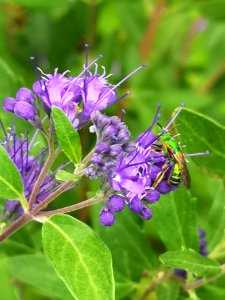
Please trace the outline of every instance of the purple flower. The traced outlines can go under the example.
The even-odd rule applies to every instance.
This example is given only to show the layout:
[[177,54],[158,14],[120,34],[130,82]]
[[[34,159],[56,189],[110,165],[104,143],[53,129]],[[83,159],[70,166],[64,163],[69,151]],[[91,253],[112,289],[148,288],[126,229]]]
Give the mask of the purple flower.
[[[5,141],[1,143],[7,151],[9,156],[15,164],[21,175],[23,181],[24,189],[24,193],[27,200],[28,201],[34,186],[44,164],[47,155],[47,151],[45,148],[36,158],[29,154],[30,150],[31,144],[30,145],[26,136],[17,137],[14,128],[11,128],[9,133],[6,133],[4,127],[2,127],[4,132],[5,137]],[[57,183],[54,177],[54,172],[45,177],[42,183],[36,198],[35,203],[36,204],[40,203],[43,200],[57,187]],[[16,219],[23,214],[23,210],[19,201],[6,201],[3,214],[5,219],[6,218],[12,221]]]

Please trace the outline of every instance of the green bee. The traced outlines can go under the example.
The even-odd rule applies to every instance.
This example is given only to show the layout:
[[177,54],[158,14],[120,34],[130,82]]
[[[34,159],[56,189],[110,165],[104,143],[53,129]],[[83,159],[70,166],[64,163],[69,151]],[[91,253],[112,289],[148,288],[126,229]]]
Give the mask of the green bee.
[[167,161],[165,163],[162,168],[163,171],[159,173],[154,184],[153,183],[153,188],[156,188],[158,185],[163,179],[165,174],[168,170],[170,168],[172,168],[168,178],[168,184],[171,185],[177,185],[182,181],[187,189],[188,188],[190,187],[190,176],[186,163],[185,158],[180,145],[179,144],[173,136],[167,132],[164,132],[159,138],[159,145],[157,144],[153,146],[156,150],[161,149],[164,153],[165,154],[169,156]]

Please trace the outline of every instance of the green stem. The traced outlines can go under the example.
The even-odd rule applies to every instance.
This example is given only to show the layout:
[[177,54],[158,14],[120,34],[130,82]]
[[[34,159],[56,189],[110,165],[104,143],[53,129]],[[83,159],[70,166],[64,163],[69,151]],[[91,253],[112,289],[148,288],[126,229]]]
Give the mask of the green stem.
[[54,152],[53,141],[49,139],[48,138],[49,155],[43,167],[35,184],[29,199],[28,203],[29,203],[28,207],[28,211],[31,212],[32,209],[38,193],[42,183],[49,170],[50,167],[54,161],[56,156]]
[[202,279],[198,280],[191,284],[188,284],[183,287],[183,290],[186,291],[198,288],[202,286],[207,284],[216,280],[225,274],[225,265],[221,265],[222,269],[221,273],[218,274],[214,276],[209,278],[206,280]]
[[27,223],[32,220],[32,216],[30,214],[26,213],[23,214],[23,215],[12,224],[3,231],[0,235],[0,243],[7,239],[8,238],[15,232],[22,227]]
[[19,200],[24,211],[26,212],[28,207],[28,204],[26,199],[24,195],[25,194],[21,195],[20,199]]
[[58,209],[52,211],[44,212],[41,213],[36,215],[37,219],[39,217],[49,217],[56,214],[62,214],[72,212],[83,208],[89,206],[96,204],[102,201],[103,199],[103,194],[98,194],[98,195],[94,197],[87,200],[85,200],[79,203],[66,207]]

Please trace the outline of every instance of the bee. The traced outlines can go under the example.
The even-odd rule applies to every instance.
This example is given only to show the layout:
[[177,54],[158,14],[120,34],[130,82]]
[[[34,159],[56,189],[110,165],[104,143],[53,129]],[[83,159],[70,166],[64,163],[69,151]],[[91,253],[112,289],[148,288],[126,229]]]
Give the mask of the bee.
[[171,185],[176,185],[180,183],[182,181],[187,189],[190,188],[190,174],[187,167],[184,155],[182,151],[181,147],[174,137],[170,134],[167,131],[160,136],[158,140],[160,144],[161,145],[154,145],[153,148],[157,149],[161,148],[161,149],[164,153],[165,154],[169,156],[168,160],[165,163],[162,168],[162,170],[158,175],[153,185],[153,188],[156,188],[158,185],[163,179],[165,174],[169,169],[170,168],[172,168],[168,178],[168,184]]

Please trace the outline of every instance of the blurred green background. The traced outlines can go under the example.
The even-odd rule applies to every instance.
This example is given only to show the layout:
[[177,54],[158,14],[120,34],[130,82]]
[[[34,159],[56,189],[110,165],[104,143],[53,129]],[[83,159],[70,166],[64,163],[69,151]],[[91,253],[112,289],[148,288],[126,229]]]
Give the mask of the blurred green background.
[[[109,80],[114,85],[142,63],[149,65],[134,75],[119,88],[119,97],[128,91],[132,94],[108,109],[110,113],[120,115],[122,107],[127,112],[126,120],[134,138],[150,124],[155,113],[157,101],[162,104],[162,125],[166,124],[175,108],[185,100],[187,107],[212,117],[224,125],[225,107],[225,0],[190,1],[164,0],[157,1],[147,0],[92,0],[88,1],[72,0],[68,1],[62,0],[51,1],[29,0],[6,1],[0,0],[0,76],[0,100],[7,96],[14,97],[17,89],[22,86],[31,87],[36,77],[34,69],[29,59],[30,56],[35,56],[37,65],[45,72],[52,72],[56,67],[61,72],[69,69],[73,75],[79,74],[84,63],[84,43],[90,43],[89,60],[96,58],[100,54],[105,55],[98,63],[105,66],[108,73],[113,73]],[[192,187],[205,196],[205,181],[202,177],[199,170],[195,170],[190,172],[194,178]],[[84,130],[81,134],[85,153],[89,150],[94,141],[89,141],[85,138],[88,132]],[[11,125],[11,115],[0,110],[1,117],[7,126]],[[27,127],[27,123],[19,120],[21,131]],[[86,187],[82,189],[80,198],[84,199]],[[190,169],[195,168],[190,163]],[[208,149],[201,149],[197,151],[204,151]]]
[[[225,125],[225,0],[98,0],[54,0],[26,0],[8,1],[0,0],[0,102],[7,96],[14,97],[18,88],[22,86],[31,87],[36,77],[34,69],[28,57],[35,56],[37,65],[45,72],[49,73],[58,67],[60,72],[70,70],[73,75],[79,74],[84,63],[84,43],[90,43],[89,60],[96,58],[100,54],[104,55],[98,65],[105,65],[107,72],[114,75],[108,80],[114,85],[140,64],[145,62],[148,66],[137,73],[122,85],[119,89],[119,96],[130,90],[131,95],[107,110],[111,113],[121,115],[121,109],[127,110],[126,119],[133,137],[148,127],[155,113],[157,101],[162,104],[162,125],[166,124],[175,108],[185,101],[188,108],[193,109],[206,115]],[[203,224],[208,222],[203,213],[209,209],[207,204],[211,202],[219,185],[216,181],[203,174],[194,164],[189,164],[192,178],[192,193],[199,197],[198,206],[201,211],[200,218]],[[65,198],[68,204],[87,197],[87,191],[92,189],[86,181],[75,191],[70,191],[53,205],[62,205],[60,201]],[[80,133],[83,141],[84,153],[89,150],[94,141],[86,139],[87,128]],[[0,116],[6,126],[10,126],[12,117],[1,109]],[[79,213],[79,219],[87,221],[88,217],[87,209]],[[28,127],[27,123],[19,120],[18,124],[21,131]],[[32,299],[36,299],[29,289],[28,292],[32,294]],[[40,237],[37,230],[37,241]],[[198,149],[203,152],[208,149]]]

